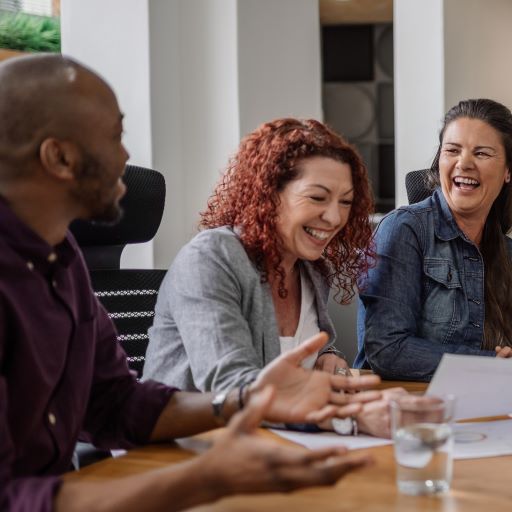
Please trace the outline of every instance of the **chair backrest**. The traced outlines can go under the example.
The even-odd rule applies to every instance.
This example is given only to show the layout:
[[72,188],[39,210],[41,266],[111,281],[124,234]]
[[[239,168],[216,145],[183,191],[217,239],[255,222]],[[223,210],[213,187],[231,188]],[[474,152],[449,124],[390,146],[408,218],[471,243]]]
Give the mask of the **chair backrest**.
[[113,225],[76,220],[70,228],[82,249],[87,263],[90,269],[119,269],[121,254],[126,244],[147,242],[153,238],[157,231],[161,221],[165,204],[165,181],[163,175],[157,171],[127,164],[123,180],[127,187],[127,191],[121,202],[124,213],[120,221]]
[[406,190],[409,204],[417,203],[425,199],[431,195],[433,191],[428,184],[427,178],[428,174],[428,169],[411,171],[407,173],[405,179]]
[[123,178],[127,186],[127,191],[121,202],[124,214],[120,222],[114,225],[108,225],[83,221],[76,221],[72,224],[71,229],[83,252],[88,266],[94,291],[114,322],[118,331],[118,339],[127,354],[129,366],[141,376],[148,340],[147,330],[153,322],[155,304],[159,288],[166,271],[162,270],[132,269],[120,269],[120,259],[122,251],[127,244],[146,242],[153,238],[160,224],[165,203],[165,180],[159,172],[149,169],[128,165]]
[[139,378],[142,374],[147,347],[149,340],[147,333],[153,322],[156,299],[160,285],[166,273],[166,270],[140,270],[123,269],[119,270],[90,270],[92,285],[96,294],[116,326],[118,333],[118,339],[127,355],[127,360],[130,368],[136,371]]

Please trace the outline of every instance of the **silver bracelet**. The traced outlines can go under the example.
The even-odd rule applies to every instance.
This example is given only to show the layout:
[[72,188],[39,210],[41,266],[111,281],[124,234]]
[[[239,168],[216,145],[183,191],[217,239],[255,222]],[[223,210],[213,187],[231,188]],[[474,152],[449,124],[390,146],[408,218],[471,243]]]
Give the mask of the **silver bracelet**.
[[341,358],[345,360],[347,360],[347,356],[340,350],[339,350],[336,348],[331,346],[331,347],[326,348],[324,351],[319,354],[320,356],[326,354],[332,354],[336,355]]

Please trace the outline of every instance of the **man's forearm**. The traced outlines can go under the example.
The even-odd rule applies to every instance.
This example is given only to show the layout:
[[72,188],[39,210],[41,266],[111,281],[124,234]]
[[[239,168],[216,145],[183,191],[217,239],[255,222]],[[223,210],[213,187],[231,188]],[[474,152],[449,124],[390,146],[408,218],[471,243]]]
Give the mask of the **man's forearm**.
[[[212,403],[215,393],[181,392],[176,392],[171,397],[167,405],[162,412],[152,432],[151,441],[160,441],[189,436],[221,426],[219,420],[214,417]],[[222,408],[222,418],[227,421],[240,409],[239,396],[239,389],[237,388],[229,392]],[[247,401],[247,388],[243,394]]]
[[175,466],[152,471],[131,477],[95,483],[83,482],[64,482],[55,498],[55,512],[92,512],[99,511],[106,512],[122,510],[126,512],[158,512],[162,511],[171,512],[182,510],[202,503],[211,502],[222,496],[217,485],[209,485],[208,477],[201,466],[201,458],[198,457]]

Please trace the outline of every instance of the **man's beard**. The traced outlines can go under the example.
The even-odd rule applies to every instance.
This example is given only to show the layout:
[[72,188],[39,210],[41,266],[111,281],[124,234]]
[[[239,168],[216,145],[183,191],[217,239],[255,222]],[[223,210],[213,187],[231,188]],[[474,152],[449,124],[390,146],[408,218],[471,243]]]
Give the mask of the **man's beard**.
[[85,207],[88,213],[86,219],[95,222],[109,224],[115,224],[122,218],[123,212],[118,200],[114,198],[107,203],[104,197],[116,187],[117,177],[113,184],[111,180],[107,180],[107,173],[105,169],[98,160],[88,152],[83,151],[82,156],[82,164],[77,177],[77,187],[72,193],[75,198]]

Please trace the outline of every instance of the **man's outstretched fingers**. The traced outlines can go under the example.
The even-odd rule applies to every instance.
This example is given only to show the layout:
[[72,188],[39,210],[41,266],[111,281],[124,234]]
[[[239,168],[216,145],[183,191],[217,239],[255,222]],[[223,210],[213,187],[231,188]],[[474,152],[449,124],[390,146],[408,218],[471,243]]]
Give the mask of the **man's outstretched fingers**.
[[345,415],[349,416],[357,414],[361,411],[362,407],[358,404],[351,404],[346,406],[347,409],[334,406],[333,405],[326,407],[319,411],[312,411],[306,415],[305,420],[308,423],[314,423],[316,424],[321,423],[336,416],[339,416],[341,410],[345,411]]
[[333,447],[329,447],[321,448],[313,450],[308,450],[308,453],[304,456],[306,461],[312,462],[320,460],[328,460],[329,457],[336,457],[345,456],[349,451],[346,446],[337,446]]
[[365,391],[353,394],[345,393],[341,393],[336,391],[332,391],[330,397],[330,404],[343,405],[351,403],[364,403],[381,399],[383,394],[379,391]]
[[338,408],[334,405],[328,405],[317,411],[310,411],[304,418],[305,423],[320,423],[333,417],[337,415],[337,410]]
[[338,408],[336,413],[336,417],[343,418],[349,417],[350,416],[354,416],[358,414],[362,411],[362,405],[358,403],[354,403],[352,404],[348,404],[344,406],[342,406]]
[[331,377],[331,386],[335,389],[340,390],[351,391],[355,391],[369,389],[373,388],[378,385],[381,381],[380,377],[376,375],[353,376],[344,376],[333,374]]
[[276,469],[274,474],[275,480],[279,490],[284,491],[288,491],[307,486],[331,485],[337,482],[341,477],[350,472],[368,465],[372,463],[373,459],[367,455],[360,455],[356,456],[333,452],[330,454],[322,451],[316,458],[304,458],[302,464],[285,464]]
[[367,454],[361,455],[351,455],[332,457],[323,462],[323,466],[327,473],[327,481],[324,483],[333,483],[335,482],[344,475],[351,471],[368,466],[374,463],[374,460],[372,456]]

